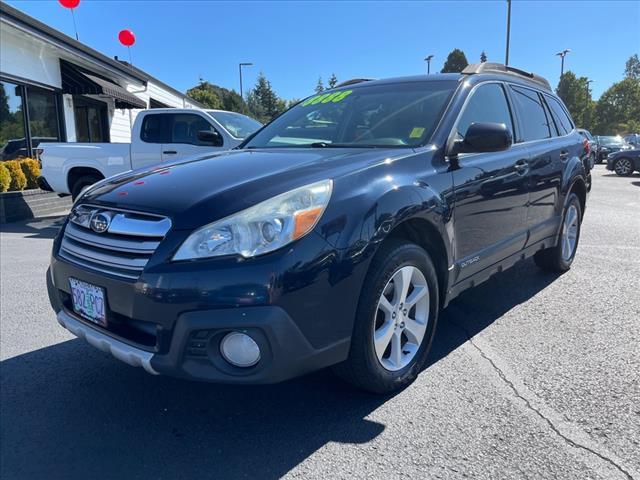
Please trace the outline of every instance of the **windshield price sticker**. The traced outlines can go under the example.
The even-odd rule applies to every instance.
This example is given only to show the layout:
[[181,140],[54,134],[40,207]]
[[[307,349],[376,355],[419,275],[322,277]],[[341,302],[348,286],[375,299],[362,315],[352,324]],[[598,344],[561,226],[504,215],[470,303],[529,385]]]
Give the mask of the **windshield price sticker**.
[[337,103],[343,100],[352,93],[352,90],[345,90],[341,91],[324,94],[318,95],[311,97],[304,101],[301,105],[304,106],[315,105],[321,103],[325,104],[328,103]]

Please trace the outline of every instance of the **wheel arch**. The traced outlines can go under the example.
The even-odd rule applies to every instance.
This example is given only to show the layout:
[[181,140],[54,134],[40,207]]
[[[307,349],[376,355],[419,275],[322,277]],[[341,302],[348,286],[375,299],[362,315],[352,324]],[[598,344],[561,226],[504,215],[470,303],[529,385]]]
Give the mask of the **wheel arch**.
[[92,175],[98,177],[100,180],[106,177],[97,169],[92,167],[78,166],[70,169],[67,174],[67,185],[70,193],[72,192],[74,184],[78,181],[77,180],[84,176],[88,176]]

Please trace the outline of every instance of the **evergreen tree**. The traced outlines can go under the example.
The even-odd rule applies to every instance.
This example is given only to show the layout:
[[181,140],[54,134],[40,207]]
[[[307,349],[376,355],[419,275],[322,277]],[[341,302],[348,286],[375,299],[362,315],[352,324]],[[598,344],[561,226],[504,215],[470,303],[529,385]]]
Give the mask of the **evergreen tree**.
[[484,50],[483,50],[480,56],[480,62],[482,63],[487,62],[487,56]]
[[636,80],[640,80],[640,60],[637,54],[632,55],[627,61],[625,65],[625,78],[631,78]]
[[564,103],[578,127],[590,130],[594,127],[592,124],[594,105],[588,86],[588,79],[585,77],[578,77],[571,71],[564,72],[556,90],[558,96],[562,99]]
[[333,88],[337,85],[338,81],[337,77],[336,77],[335,73],[332,73],[331,77],[329,79],[328,84],[329,88]]
[[440,73],[457,73],[461,71],[468,66],[468,62],[465,55],[463,51],[459,49],[455,49],[450,52]]
[[286,102],[278,97],[272,88],[271,85],[262,72],[258,76],[255,86],[248,95],[247,100],[248,106],[251,113],[255,118],[264,123],[270,121],[286,109]]
[[324,91],[325,88],[324,87],[321,76],[320,78],[319,76],[317,84],[314,90],[318,94]]

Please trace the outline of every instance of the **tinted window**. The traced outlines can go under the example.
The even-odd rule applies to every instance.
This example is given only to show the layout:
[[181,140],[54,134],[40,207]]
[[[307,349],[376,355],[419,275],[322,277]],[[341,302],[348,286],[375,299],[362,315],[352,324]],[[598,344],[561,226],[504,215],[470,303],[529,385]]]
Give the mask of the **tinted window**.
[[170,136],[170,141],[164,143],[176,143],[189,144],[201,146],[210,146],[210,143],[198,141],[198,131],[215,131],[214,127],[200,115],[194,114],[167,114],[169,121],[168,127]]
[[148,115],[144,118],[141,130],[141,140],[148,143],[168,143],[163,141],[163,136],[162,119],[163,115]]
[[27,101],[30,133],[34,141],[38,137],[43,141],[51,142],[61,140],[60,133],[57,99],[55,93],[27,86]]
[[6,160],[13,159],[20,155],[27,155],[25,135],[23,106],[22,97],[22,87],[11,83],[2,81],[0,84],[0,106],[2,114],[0,117],[0,160]]
[[536,91],[524,88],[515,87],[511,86],[515,105],[519,117],[522,129],[520,141],[529,141],[541,139],[550,138],[551,134],[549,123],[545,110],[540,97]]
[[460,137],[464,137],[469,127],[472,123],[478,123],[485,122],[505,124],[513,136],[513,124],[511,115],[503,88],[500,84],[492,83],[478,87],[468,102],[462,115],[458,123],[457,130]]
[[572,131],[573,125],[565,110],[560,104],[557,99],[546,95],[547,102],[552,112],[553,118],[560,133],[560,135],[565,135]]
[[257,133],[247,144],[245,148],[322,147],[336,146],[356,148],[382,146],[395,147],[409,147],[422,144],[428,140],[448,100],[456,86],[456,82],[446,81],[426,81],[395,84],[370,85],[364,84],[347,89],[334,90],[310,97],[293,107]]

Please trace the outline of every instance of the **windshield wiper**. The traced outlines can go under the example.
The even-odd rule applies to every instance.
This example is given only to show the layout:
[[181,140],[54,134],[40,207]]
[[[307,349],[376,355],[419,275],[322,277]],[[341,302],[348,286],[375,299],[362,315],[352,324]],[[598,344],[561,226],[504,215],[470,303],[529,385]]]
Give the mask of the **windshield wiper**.
[[309,143],[309,147],[314,148],[326,148],[330,146],[331,146],[331,144],[326,142],[315,142],[310,144]]

